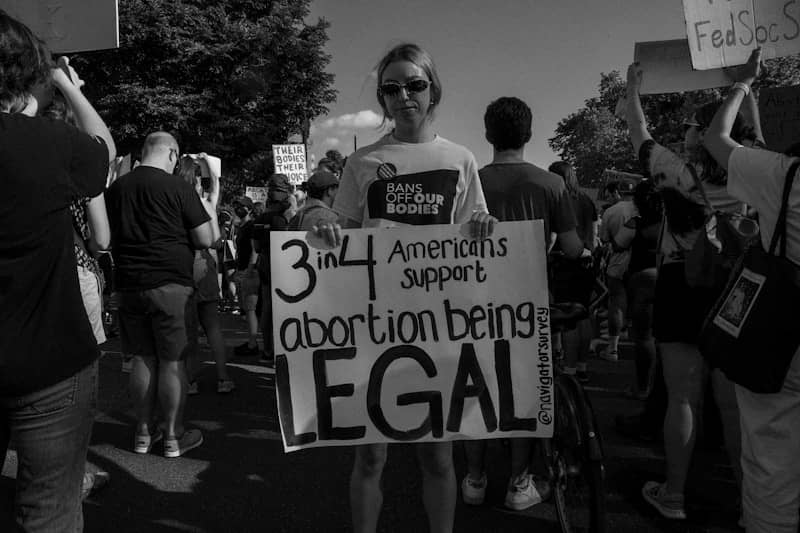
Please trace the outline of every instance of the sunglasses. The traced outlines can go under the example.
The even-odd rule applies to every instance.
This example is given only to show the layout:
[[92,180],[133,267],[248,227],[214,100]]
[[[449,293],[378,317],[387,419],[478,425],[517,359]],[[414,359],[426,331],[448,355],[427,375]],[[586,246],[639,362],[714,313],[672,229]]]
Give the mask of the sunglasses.
[[428,80],[422,79],[415,79],[403,84],[395,82],[388,82],[380,85],[379,90],[381,95],[384,96],[393,97],[399,95],[402,89],[406,90],[407,94],[414,94],[422,92],[429,88],[431,84]]

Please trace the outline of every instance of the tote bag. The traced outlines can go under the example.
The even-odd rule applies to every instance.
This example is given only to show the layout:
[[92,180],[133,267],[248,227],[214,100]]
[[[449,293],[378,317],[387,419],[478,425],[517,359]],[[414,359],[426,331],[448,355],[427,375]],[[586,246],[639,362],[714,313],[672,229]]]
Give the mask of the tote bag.
[[800,268],[785,257],[787,240],[786,227],[788,200],[799,162],[795,162],[790,168],[785,181],[781,207],[769,249],[765,251],[760,241],[746,249],[734,267],[727,284],[705,321],[700,337],[700,350],[712,366],[719,367],[731,381],[756,393],[775,393],[780,391],[794,355],[800,345]]

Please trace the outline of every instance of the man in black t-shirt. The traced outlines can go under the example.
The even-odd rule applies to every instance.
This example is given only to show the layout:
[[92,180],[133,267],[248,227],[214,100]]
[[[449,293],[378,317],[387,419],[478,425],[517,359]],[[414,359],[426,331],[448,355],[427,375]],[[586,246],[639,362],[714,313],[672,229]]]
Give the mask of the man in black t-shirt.
[[[575,217],[563,180],[558,176],[524,161],[524,146],[532,137],[532,114],[529,107],[519,99],[503,97],[490,104],[485,114],[486,138],[493,145],[494,153],[493,162],[478,171],[490,214],[502,221],[543,220],[548,250],[552,234],[556,235],[563,253],[570,258],[579,258],[585,248],[576,231]],[[531,439],[511,439],[511,474],[504,505],[515,510],[523,510],[536,504],[547,498],[549,491],[548,482],[536,480],[528,470],[531,461]],[[462,497],[467,504],[483,504],[488,478],[484,470],[485,441],[465,441],[468,472],[462,482]],[[547,249],[542,249],[541,254],[547,253]]]
[[254,231],[254,221],[252,213],[254,204],[249,197],[241,197],[236,204],[236,212],[241,222],[237,233],[236,242],[237,255],[236,264],[236,279],[240,305],[245,314],[248,332],[248,341],[234,348],[234,354],[238,356],[256,356],[259,352],[257,339],[258,331],[258,325],[257,306],[259,297],[260,285],[259,277],[256,268],[257,254],[253,247]]
[[[180,156],[177,143],[171,135],[160,132],[148,135],[143,148],[141,165],[109,188],[107,199],[112,238],[112,249],[116,264],[115,283],[120,295],[120,321],[123,352],[134,354],[130,388],[137,419],[134,447],[136,453],[148,453],[154,444],[164,438],[164,457],[178,457],[201,444],[203,439],[199,430],[185,430],[181,417],[188,387],[185,366],[187,341],[186,324],[186,306],[192,305],[194,249],[209,248],[219,237],[209,220],[217,214],[198,197],[192,186],[172,174]],[[163,414],[162,429],[155,422],[155,407],[157,399]]]
[[253,238],[253,245],[258,255],[257,266],[261,283],[261,314],[259,322],[264,348],[262,354],[261,362],[270,365],[274,364],[272,321],[270,261],[270,231],[285,231],[288,227],[288,218],[286,214],[291,206],[289,198],[293,191],[293,187],[290,183],[288,177],[282,174],[273,174],[268,181],[268,196],[264,213],[255,219]]

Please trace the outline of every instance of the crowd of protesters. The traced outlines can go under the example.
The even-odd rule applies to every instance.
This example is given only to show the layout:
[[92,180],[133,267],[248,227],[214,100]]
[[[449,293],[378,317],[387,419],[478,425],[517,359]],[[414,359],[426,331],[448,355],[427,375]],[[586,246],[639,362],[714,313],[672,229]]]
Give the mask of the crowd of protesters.
[[[232,201],[232,211],[220,206],[221,178],[205,154],[187,154],[170,133],[158,131],[147,136],[133,170],[121,177],[115,168],[116,148],[109,129],[81,92],[82,80],[65,57],[53,63],[49,50],[28,28],[0,11],[0,170],[6,195],[0,206],[0,455],[13,443],[19,457],[14,516],[21,531],[79,531],[82,527],[81,496],[108,476],[87,477],[85,467],[97,390],[99,347],[104,341],[103,286],[111,283],[116,294],[122,351],[130,356],[130,395],[136,416],[129,446],[138,454],[152,453],[156,445],[166,458],[178,458],[203,444],[202,432],[183,423],[187,395],[199,393],[200,359],[197,327],[202,326],[213,355],[217,394],[233,393],[219,311],[242,312],[248,339],[232,352],[273,366],[269,233],[282,230],[312,231],[333,245],[341,244],[342,228],[468,223],[474,238],[487,238],[499,221],[543,220],[553,304],[572,303],[588,310],[607,300],[607,333],[596,355],[612,363],[619,360],[620,339],[626,334],[633,342],[636,374],[627,394],[648,403],[627,425],[662,426],[666,463],[665,482],[648,481],[641,496],[667,519],[686,519],[684,493],[704,397],[710,382],[721,420],[725,443],[741,492],[741,525],[749,532],[796,533],[800,496],[800,355],[795,354],[780,392],[761,395],[733,382],[704,358],[698,347],[704,319],[723,289],[720,284],[698,285],[687,267],[689,251],[707,234],[710,214],[757,215],[764,247],[775,233],[785,174],[795,159],[766,149],[751,88],[759,75],[759,51],[737,71],[726,100],[698,107],[686,123],[684,158],[652,140],[637,94],[643,71],[634,63],[628,73],[626,118],[633,148],[645,178],[636,185],[614,184],[605,191],[610,203],[601,210],[578,186],[574,168],[562,161],[545,170],[525,161],[524,151],[533,134],[531,109],[516,97],[501,97],[488,105],[484,117],[486,138],[493,148],[493,161],[480,170],[471,151],[436,134],[433,123],[443,100],[442,84],[430,54],[414,44],[397,45],[378,63],[376,98],[392,130],[375,143],[355,151],[344,164],[325,159],[299,190],[281,173],[268,177],[266,202],[258,203],[243,195]],[[452,532],[458,490],[451,442],[414,444],[422,476],[422,494],[431,532]],[[356,446],[349,493],[354,531],[375,532],[383,501],[381,483],[388,452],[386,443]],[[370,186],[378,179],[423,175],[422,190],[444,195],[451,210],[422,215],[393,213],[370,197]],[[548,499],[552,488],[529,468],[538,443],[532,439],[511,439],[506,507],[521,511]],[[602,314],[588,312],[575,329],[554,340],[562,372],[589,382],[587,362]],[[467,471],[459,486],[464,503],[482,505],[487,489],[486,442],[466,441]],[[789,193],[785,255],[800,266],[800,192]],[[114,274],[105,276],[96,259],[111,250]]]

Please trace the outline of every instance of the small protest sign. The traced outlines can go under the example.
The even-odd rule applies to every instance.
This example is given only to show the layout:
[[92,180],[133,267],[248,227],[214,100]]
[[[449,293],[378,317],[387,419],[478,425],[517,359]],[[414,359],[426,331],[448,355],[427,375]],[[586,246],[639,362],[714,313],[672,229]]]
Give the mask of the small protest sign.
[[307,166],[305,144],[287,144],[285,145],[272,145],[275,172],[288,176],[290,181],[294,185],[298,185],[307,180]]
[[695,69],[702,70],[744,64],[754,48],[761,47],[763,60],[790,55],[800,52],[800,2],[781,0],[683,0],[684,12],[692,62]]
[[246,189],[245,196],[251,199],[255,203],[261,202],[266,203],[268,195],[268,187],[255,187],[247,186]]
[[279,415],[286,452],[310,447],[352,445],[383,442],[425,442],[464,439],[552,436],[553,426],[553,377],[543,222],[499,223],[491,237],[481,242],[467,236],[466,228],[455,225],[411,226],[402,228],[345,230],[341,247],[325,252],[303,232],[272,232],[271,237],[271,267],[274,341]]
[[758,103],[762,129],[767,146],[772,150],[782,152],[794,144],[800,141],[800,86],[764,88],[759,91]]
[[0,8],[24,23],[38,36],[43,39],[54,53],[62,53],[88,51],[115,48],[119,47],[118,8],[118,0],[0,0]]
[[655,94],[680,92],[713,88],[729,85],[731,81],[722,69],[698,71],[692,69],[688,42],[684,39],[663,41],[636,42],[634,53],[634,60],[639,63],[643,71],[642,83],[640,89],[640,94]]

